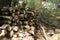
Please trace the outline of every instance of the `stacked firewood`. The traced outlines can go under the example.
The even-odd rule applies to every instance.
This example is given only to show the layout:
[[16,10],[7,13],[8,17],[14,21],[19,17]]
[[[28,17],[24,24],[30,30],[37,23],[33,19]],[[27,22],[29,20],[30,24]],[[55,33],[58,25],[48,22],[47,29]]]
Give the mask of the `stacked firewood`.
[[[17,5],[13,7],[2,7],[0,10],[0,27],[1,25],[0,30],[1,28],[0,32],[1,30],[0,34],[0,38],[2,38],[2,40],[37,40],[38,37],[39,39],[41,35],[40,30],[41,29],[40,25],[40,21],[38,17],[39,17],[38,14],[39,13],[37,13],[29,7],[25,7],[25,4],[23,4],[19,6]],[[21,2],[20,1],[20,3],[21,3]],[[37,15],[36,16],[36,14],[37,14]]]
[[[24,40],[25,39],[26,40],[28,36],[29,38],[33,38],[31,40],[34,40],[34,36],[35,34],[34,33],[35,32],[35,27],[37,26],[35,21],[38,21],[35,19],[35,14],[34,11],[30,8],[21,7],[21,8],[17,6],[14,7],[4,7],[0,10],[1,13],[0,13],[0,25],[1,27],[0,28],[1,30],[0,31],[2,32],[0,33],[0,37],[6,37],[6,38],[10,38],[11,40],[15,40],[16,37],[18,38],[16,40],[20,39],[19,37],[21,36],[23,36],[22,38],[22,40]],[[27,39],[30,40],[30,39]],[[26,36],[24,37],[24,36]],[[20,32],[21,31],[21,32]],[[26,37],[26,38],[25,38]],[[4,39],[3,39],[4,40]]]

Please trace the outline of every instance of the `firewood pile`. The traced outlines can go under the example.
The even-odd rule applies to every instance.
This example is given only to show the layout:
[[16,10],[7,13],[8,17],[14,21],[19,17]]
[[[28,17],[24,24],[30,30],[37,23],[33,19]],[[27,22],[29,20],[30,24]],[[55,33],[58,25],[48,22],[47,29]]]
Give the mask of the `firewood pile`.
[[[40,36],[38,35],[38,31],[37,30],[40,30],[40,25],[38,23],[41,23],[38,21],[38,19],[36,19],[35,15],[36,16],[34,10],[32,10],[31,8],[25,8],[25,7],[22,7],[20,8],[21,7],[15,6],[15,7],[3,7],[3,8],[2,7],[0,11],[1,13],[0,13],[0,38],[1,40],[37,40],[37,37]],[[40,31],[39,32],[40,32]],[[38,36],[37,35],[38,35]],[[37,36],[37,37],[36,37]]]

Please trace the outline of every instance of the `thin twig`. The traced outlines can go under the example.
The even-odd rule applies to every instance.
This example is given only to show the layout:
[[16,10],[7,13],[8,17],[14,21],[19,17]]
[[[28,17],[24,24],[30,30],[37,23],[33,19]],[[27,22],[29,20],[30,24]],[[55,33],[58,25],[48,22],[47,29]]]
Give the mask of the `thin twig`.
[[45,40],[48,40],[47,35],[43,26],[41,25],[40,25],[45,38]]

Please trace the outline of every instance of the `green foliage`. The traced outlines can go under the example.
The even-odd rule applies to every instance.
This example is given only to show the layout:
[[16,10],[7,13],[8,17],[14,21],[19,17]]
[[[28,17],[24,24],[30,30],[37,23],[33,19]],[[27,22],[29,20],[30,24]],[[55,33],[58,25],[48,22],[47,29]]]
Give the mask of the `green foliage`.
[[51,25],[54,25],[58,27],[60,26],[60,10],[59,9],[53,10],[42,9],[42,12],[40,12],[40,17],[42,21]]
[[42,0],[27,0],[27,7],[31,7],[33,9],[37,10],[41,8],[41,4]]
[[51,2],[47,2],[44,8],[47,8],[49,11],[51,9],[52,10],[57,8],[56,4],[55,4]]
[[26,0],[27,6],[28,7],[30,7],[34,9],[34,0]]
[[11,3],[12,8],[13,6],[18,5],[18,1],[20,0],[12,0]]

